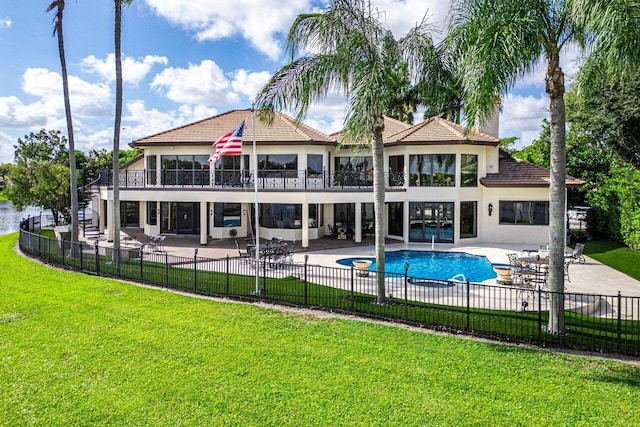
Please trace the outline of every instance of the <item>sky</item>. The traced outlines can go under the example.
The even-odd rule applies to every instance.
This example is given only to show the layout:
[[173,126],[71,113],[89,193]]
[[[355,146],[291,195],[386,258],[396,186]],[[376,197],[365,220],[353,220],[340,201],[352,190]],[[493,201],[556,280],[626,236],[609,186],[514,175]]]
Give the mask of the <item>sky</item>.
[[[298,14],[323,9],[329,0],[135,0],[123,10],[122,41],[124,86],[121,148],[127,149],[130,141],[234,109],[249,108],[255,95],[274,71],[285,64],[284,37]],[[41,129],[66,131],[60,62],[57,41],[53,34],[53,14],[44,12],[52,0],[1,0],[0,12],[0,163],[13,162],[16,140]],[[76,149],[86,152],[93,149],[112,149],[115,100],[114,24],[114,2],[110,0],[67,0],[64,17],[64,36]],[[548,115],[548,99],[544,91],[544,67],[540,66],[519,81],[504,99],[500,122],[500,137],[518,136],[518,146],[529,144],[540,132],[542,119]],[[425,16],[434,27],[434,39],[441,40],[450,2],[446,0],[379,0],[374,2],[384,14],[386,23],[399,38]],[[344,98],[336,95],[313,107],[303,121],[319,130],[329,133],[342,129],[345,109]],[[569,76],[576,71],[575,61],[570,59],[562,67]],[[212,134],[212,141],[220,136]]]

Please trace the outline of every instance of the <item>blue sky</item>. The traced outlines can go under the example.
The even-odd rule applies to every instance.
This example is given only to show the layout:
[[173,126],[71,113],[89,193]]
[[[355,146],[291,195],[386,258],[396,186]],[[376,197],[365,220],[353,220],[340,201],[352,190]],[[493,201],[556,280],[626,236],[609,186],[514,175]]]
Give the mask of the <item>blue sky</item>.
[[[121,147],[126,149],[129,141],[232,109],[250,107],[254,95],[276,69],[284,64],[283,39],[292,22],[298,14],[327,6],[325,0],[135,0],[123,13],[124,95]],[[51,0],[4,0],[0,6],[0,56],[3,60],[0,69],[0,162],[13,162],[13,146],[18,138],[43,128],[66,131],[57,41],[52,35],[53,14],[44,12]],[[115,92],[113,52],[113,0],[67,0],[64,19],[64,32],[76,147],[84,151],[112,147]],[[501,137],[518,136],[525,145],[538,135],[542,118],[546,117],[548,104],[543,85],[543,67],[538,67],[531,76],[524,78],[505,99],[501,116]],[[385,13],[387,24],[400,37],[426,13],[434,26],[443,27],[448,9],[448,0],[380,0],[375,3]],[[334,96],[311,110],[305,121],[311,126],[328,133],[341,129],[345,103],[340,96]],[[563,66],[569,74],[576,68],[571,61]]]

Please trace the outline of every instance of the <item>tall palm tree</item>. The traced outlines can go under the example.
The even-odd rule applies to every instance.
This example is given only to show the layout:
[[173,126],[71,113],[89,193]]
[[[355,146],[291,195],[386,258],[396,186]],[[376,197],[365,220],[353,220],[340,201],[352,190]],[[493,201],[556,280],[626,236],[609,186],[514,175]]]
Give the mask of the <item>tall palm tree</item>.
[[120,135],[122,111],[122,65],[121,40],[122,6],[131,4],[132,0],[114,0],[115,4],[115,23],[114,27],[115,31],[114,37],[115,43],[116,92],[116,98],[114,128],[113,157],[112,161],[113,177],[113,216],[112,220],[113,228],[113,262],[119,262],[120,237],[120,232],[121,226],[120,221],[119,168],[119,155]]
[[63,17],[65,5],[65,0],[53,0],[47,8],[45,12],[55,11],[54,26],[53,35],[57,37],[63,85],[63,91],[69,148],[70,178],[71,218],[71,255],[77,254],[77,245],[79,233],[78,218],[79,207],[77,185],[77,174],[74,137],[70,101],[67,69],[64,45],[63,30]]
[[551,128],[550,227],[549,241],[550,245],[549,279],[552,292],[548,329],[551,334],[565,332],[564,311],[564,292],[565,190],[566,170],[564,80],[565,75],[560,65],[562,50],[571,42],[582,48],[586,54],[597,54],[607,59],[607,65],[613,69],[622,70],[626,60],[637,60],[640,55],[639,32],[640,7],[636,1],[625,0],[452,0],[449,28],[446,41],[451,57],[459,61],[463,81],[466,117],[469,123],[486,120],[494,109],[495,96],[505,94],[518,78],[530,72],[541,57],[546,62],[545,85],[550,100],[549,115]]
[[[407,63],[409,74],[414,82],[425,80],[433,74],[431,67],[438,56],[429,33],[429,28],[423,21],[397,42],[380,19],[382,14],[366,0],[337,0],[322,12],[299,15],[289,31],[287,39],[287,50],[290,54],[291,62],[278,70],[257,96],[256,107],[263,110],[284,109],[294,109],[299,120],[304,117],[311,103],[321,100],[331,91],[342,91],[348,99],[343,136],[343,142],[372,141],[374,209],[375,213],[375,242],[376,262],[379,270],[384,272],[385,251],[385,232],[384,221],[385,189],[383,151],[384,109],[387,104],[384,96],[389,76],[394,70],[389,64],[388,58],[395,57]],[[377,274],[377,301],[382,304],[385,300],[384,274]],[[312,52],[297,58],[298,52]]]

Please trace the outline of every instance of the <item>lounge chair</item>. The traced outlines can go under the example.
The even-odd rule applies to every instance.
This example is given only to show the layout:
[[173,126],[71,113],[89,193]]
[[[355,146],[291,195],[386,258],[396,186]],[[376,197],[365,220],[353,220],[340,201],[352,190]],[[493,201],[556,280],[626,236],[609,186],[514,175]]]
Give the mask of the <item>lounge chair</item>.
[[583,254],[585,244],[583,243],[576,243],[576,245],[572,253],[565,253],[565,261],[571,263],[578,262],[582,264],[584,264],[586,260]]

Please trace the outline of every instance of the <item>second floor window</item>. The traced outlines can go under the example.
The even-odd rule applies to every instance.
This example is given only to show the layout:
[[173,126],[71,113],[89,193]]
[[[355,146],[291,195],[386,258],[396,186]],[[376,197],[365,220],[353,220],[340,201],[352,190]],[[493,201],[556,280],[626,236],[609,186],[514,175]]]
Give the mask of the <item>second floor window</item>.
[[448,187],[455,186],[455,154],[424,154],[422,155],[411,155],[409,163],[410,186],[425,186]]
[[461,181],[461,187],[477,187],[478,169],[478,156],[470,154],[461,154],[461,165],[460,169]]

